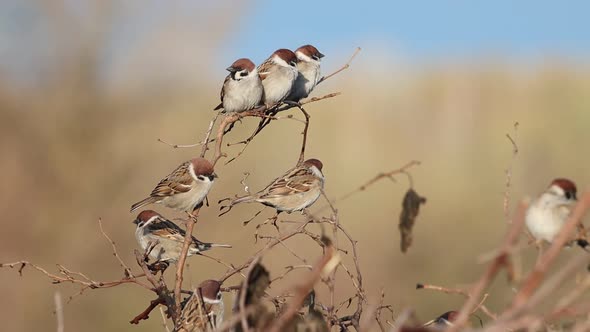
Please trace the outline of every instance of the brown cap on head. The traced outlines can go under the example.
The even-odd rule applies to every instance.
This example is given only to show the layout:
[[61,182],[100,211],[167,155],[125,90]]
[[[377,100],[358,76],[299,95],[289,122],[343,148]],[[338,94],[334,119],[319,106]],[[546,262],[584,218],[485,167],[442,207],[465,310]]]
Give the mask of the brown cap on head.
[[318,170],[322,171],[323,165],[321,161],[317,159],[312,159],[305,160],[303,164],[309,167],[311,166],[315,166]]
[[272,54],[275,55],[276,55],[286,62],[289,63],[293,61],[293,62],[297,62],[298,60],[295,54],[295,53],[288,49],[278,49]]
[[200,289],[201,287],[201,291],[203,298],[204,298],[212,300],[217,300],[217,295],[220,290],[221,284],[221,283],[215,280],[206,280],[202,282],[201,282],[199,286]]
[[249,59],[245,58],[241,58],[241,59],[236,60],[231,66],[227,68],[228,71],[233,72],[244,70],[244,69],[250,72],[254,70],[255,68],[255,64]]
[[459,313],[456,311],[449,311],[438,317],[444,319],[452,323],[456,321],[458,317]]
[[152,210],[145,210],[141,212],[140,212],[137,217],[133,222],[136,224],[137,224],[140,222],[146,222],[155,216],[161,216],[160,214]]
[[576,184],[575,186],[574,182],[568,179],[562,178],[557,178],[552,181],[550,186],[554,185],[560,188],[567,194],[567,193],[571,194],[573,198],[575,198],[577,191]]
[[318,49],[311,45],[305,45],[300,47],[296,50],[296,52],[300,52],[304,54],[309,57],[316,57],[319,59],[325,56],[321,53]]
[[207,160],[199,157],[200,158],[195,158],[190,161],[191,162],[194,169],[194,171],[196,175],[203,175],[207,176],[215,174],[214,173],[214,169],[212,164]]

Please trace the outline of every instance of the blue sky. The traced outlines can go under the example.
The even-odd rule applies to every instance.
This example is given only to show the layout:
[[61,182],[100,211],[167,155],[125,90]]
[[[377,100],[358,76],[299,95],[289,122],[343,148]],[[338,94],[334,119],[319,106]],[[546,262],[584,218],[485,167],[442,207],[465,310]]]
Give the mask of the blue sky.
[[[556,55],[581,59],[590,55],[590,1],[497,0],[491,1],[391,1],[384,0],[343,1],[297,0],[299,1],[257,1],[248,14],[241,15],[240,31],[234,34],[230,44],[233,51],[253,54],[253,58],[265,58],[275,45],[296,46],[307,42],[329,49],[369,45],[399,52],[408,57],[426,60],[459,56],[468,57],[491,53],[507,57],[539,57]],[[303,15],[300,8],[308,8]],[[286,14],[295,11],[294,15]]]
[[[425,62],[477,60],[482,57],[498,57],[505,60],[534,61],[557,58],[586,63],[590,63],[590,1],[500,0],[395,1],[377,0],[344,1],[300,0],[296,1],[256,0],[249,2],[242,0],[215,1],[197,0],[151,0],[121,1],[113,0],[117,7],[109,48],[101,49],[104,63],[110,63],[111,57],[124,56],[141,40],[147,40],[166,24],[174,23],[179,17],[190,24],[181,26],[186,30],[181,50],[212,52],[219,61],[211,68],[224,68],[238,57],[248,57],[258,64],[279,48],[294,48],[309,43],[315,45],[327,56],[326,61],[341,64],[357,46],[364,48],[359,61],[378,62],[393,57],[420,64]],[[35,77],[45,61],[55,55],[51,49],[56,47],[47,34],[43,12],[35,9],[40,4],[18,0],[6,0],[0,7],[0,69],[17,78]],[[228,39],[215,44],[215,49],[198,50],[198,40],[204,36],[218,37],[206,29],[218,29],[202,17],[207,17],[219,7],[227,8],[221,14],[233,9],[234,14],[225,14],[234,30],[228,34]],[[96,0],[68,0],[77,13],[84,9],[92,11]],[[78,31],[67,31],[73,35]]]

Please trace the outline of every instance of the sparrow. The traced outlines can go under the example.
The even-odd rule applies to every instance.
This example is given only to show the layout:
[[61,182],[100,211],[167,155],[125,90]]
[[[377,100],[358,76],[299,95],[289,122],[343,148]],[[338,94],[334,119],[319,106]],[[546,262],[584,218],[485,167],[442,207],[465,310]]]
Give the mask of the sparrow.
[[196,208],[201,206],[203,201],[213,185],[214,179],[218,177],[214,172],[213,165],[207,160],[203,158],[194,158],[194,159],[184,162],[171,173],[159,182],[148,197],[132,205],[130,211],[132,212],[149,204],[156,203],[161,203],[170,208],[181,211],[192,212]]
[[526,212],[525,219],[526,226],[535,239],[540,243],[544,240],[551,243],[567,220],[577,199],[576,195],[577,191],[576,185],[570,180],[563,178],[559,178],[552,181],[548,188],[542,194],[532,201]]
[[[222,324],[223,320],[225,310],[221,290],[220,292],[221,285],[219,281],[213,280],[204,280],[185,302],[177,326],[174,331],[179,332],[205,331],[214,330]],[[201,315],[199,307],[199,291],[204,303],[204,311],[206,314],[206,319],[201,319]]]
[[297,56],[291,51],[287,49],[278,49],[266,60],[258,67],[258,73],[261,79],[264,90],[263,102],[268,109],[284,101],[291,91],[298,74],[297,67]]
[[[247,321],[249,326],[254,328],[255,331],[266,331],[275,318],[274,310],[271,312],[263,300],[267,289],[271,282],[270,275],[267,269],[260,263],[256,263],[247,277],[246,293],[244,296],[244,301],[245,307],[250,307],[252,311],[247,317]],[[233,315],[240,315],[240,301],[242,297],[242,287],[240,287],[235,297],[232,309]],[[242,325],[239,321],[233,327],[232,331],[237,332],[243,332]]]
[[290,93],[286,100],[291,101],[298,102],[302,99],[308,97],[308,96],[318,83],[321,77],[320,70],[320,59],[325,56],[312,45],[305,45],[298,48],[295,52],[298,60],[297,65],[298,75]]
[[330,330],[324,316],[320,311],[315,308],[315,292],[313,289],[306,297],[303,303],[303,307],[307,307],[308,311],[304,316],[301,312],[297,313],[292,320],[284,329],[284,331],[289,332],[297,332],[301,331],[310,332],[329,332]]
[[265,188],[255,194],[237,198],[231,201],[227,207],[221,207],[229,209],[222,214],[227,213],[234,205],[242,203],[258,202],[264,205],[275,208],[279,212],[287,212],[300,211],[312,205],[319,197],[323,189],[324,183],[324,177],[322,173],[323,163],[317,159],[308,159],[301,164],[289,170],[283,175],[277,178]]
[[425,327],[429,326],[437,328],[444,329],[450,326],[451,327],[458,317],[459,313],[458,311],[449,311],[444,313],[438,317],[422,325]]
[[260,105],[263,95],[263,86],[255,64],[250,59],[244,58],[240,58],[233,63],[226,70],[230,72],[225,79],[220,94],[221,98],[221,102],[214,110],[218,110],[223,108],[223,112],[240,112],[248,110]]
[[[153,246],[150,252],[151,257],[160,262],[175,263],[178,259],[183,246],[186,232],[174,223],[156,212],[152,210],[143,210],[132,223],[137,225],[135,236],[141,248],[145,251],[150,245]],[[231,248],[231,245],[210,243],[201,242],[193,236],[187,256],[191,256],[215,247]]]

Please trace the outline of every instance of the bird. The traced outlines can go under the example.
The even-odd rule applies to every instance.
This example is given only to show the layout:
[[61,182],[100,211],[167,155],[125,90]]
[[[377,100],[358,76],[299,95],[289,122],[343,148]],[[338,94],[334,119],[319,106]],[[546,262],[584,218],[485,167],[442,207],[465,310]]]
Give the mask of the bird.
[[307,97],[315,87],[321,79],[320,66],[321,59],[325,56],[315,47],[311,45],[305,45],[298,48],[295,52],[298,60],[297,65],[298,75],[290,93],[286,100],[289,101],[298,102],[302,99]]
[[243,196],[230,201],[229,205],[221,208],[229,209],[221,214],[227,213],[234,205],[242,203],[258,202],[264,205],[272,207],[276,209],[278,213],[283,212],[290,213],[296,211],[301,211],[310,206],[319,198],[324,186],[324,176],[322,172],[323,165],[320,160],[311,158],[305,161],[301,164],[289,170],[283,175],[275,179],[266,187],[260,191],[252,195]]
[[560,231],[570,215],[573,207],[577,200],[577,189],[575,184],[571,180],[564,178],[557,178],[552,181],[546,190],[531,202],[526,212],[525,219],[526,226],[538,243],[545,241],[551,243]]
[[245,58],[241,58],[232,63],[226,70],[230,72],[225,79],[220,93],[221,103],[213,110],[218,110],[223,109],[223,112],[242,112],[260,106],[263,95],[263,86],[255,64],[249,59]]
[[[234,301],[232,311],[234,315],[241,315],[240,310],[240,303],[243,299],[245,308],[250,308],[250,313],[246,315],[248,326],[252,327],[255,331],[264,331],[268,329],[275,318],[274,310],[271,312],[263,299],[271,282],[270,275],[267,269],[260,263],[256,263],[252,268],[247,276],[246,286],[244,295],[243,283],[241,284]],[[232,331],[237,332],[243,332],[242,324],[238,322],[233,326]]]
[[291,321],[282,329],[286,332],[297,332],[301,331],[310,332],[329,332],[330,330],[322,312],[315,308],[315,299],[316,295],[313,288],[304,300],[302,309],[307,306],[307,314],[297,313]]
[[209,192],[217,176],[214,172],[213,165],[207,160],[203,158],[195,158],[183,163],[158,183],[151,193],[150,196],[132,205],[130,212],[133,212],[147,205],[155,203],[161,203],[167,207],[181,211],[191,212],[196,208],[201,206],[203,201]]
[[423,323],[423,327],[432,327],[442,329],[444,329],[450,326],[452,326],[458,317],[459,313],[458,311],[449,311],[444,313],[438,317],[424,324]]
[[264,90],[263,102],[268,109],[283,102],[290,93],[298,74],[297,67],[297,56],[291,50],[285,49],[278,49],[256,69],[261,79]]
[[[207,331],[214,330],[220,326],[223,321],[225,309],[221,291],[221,283],[216,280],[205,280],[199,284],[199,287],[193,291],[191,295],[186,299],[182,309],[181,314],[174,332],[180,332]],[[202,319],[201,313],[199,307],[199,291],[204,303],[203,311],[206,315],[206,319]]]
[[[133,223],[137,225],[135,236],[140,246],[143,250],[147,250],[151,245],[150,256],[159,262],[176,263],[179,258],[183,246],[186,232],[174,223],[153,210],[144,210],[138,214]],[[215,247],[230,248],[232,245],[201,242],[193,236],[187,255],[192,256]]]

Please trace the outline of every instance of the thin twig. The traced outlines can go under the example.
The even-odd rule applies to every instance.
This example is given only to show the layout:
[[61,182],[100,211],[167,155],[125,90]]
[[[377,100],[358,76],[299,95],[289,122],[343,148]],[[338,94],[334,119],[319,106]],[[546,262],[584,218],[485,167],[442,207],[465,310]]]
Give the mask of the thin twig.
[[64,319],[63,306],[61,294],[58,290],[54,294],[54,299],[56,318],[57,328],[57,332],[64,332]]
[[498,272],[509,262],[509,253],[516,244],[524,226],[525,214],[527,206],[526,202],[521,202],[517,210],[516,215],[508,230],[497,256],[489,265],[484,273],[468,293],[470,296],[462,307],[453,326],[450,327],[449,332],[456,332],[466,324],[472,311],[477,306],[480,297],[487,287],[493,280]]
[[202,149],[200,155],[201,158],[205,157],[206,151],[207,153],[209,141],[213,130],[213,127],[218,118],[220,113],[216,111],[216,114],[210,123],[204,140],[203,139],[203,144]]
[[183,246],[177,263],[176,278],[174,290],[175,305],[176,317],[179,318],[181,313],[181,304],[182,300],[181,295],[181,291],[183,279],[183,272],[185,267],[185,263],[192,240],[192,234],[195,223],[196,224],[198,215],[201,207],[197,207],[192,213],[188,219],[186,223],[186,231]]
[[303,302],[315,284],[319,280],[321,275],[331,273],[337,264],[330,264],[335,256],[335,251],[333,245],[327,245],[325,254],[314,266],[307,277],[295,287],[295,295],[289,303],[286,309],[274,322],[268,331],[273,332],[282,331],[284,327],[288,324],[297,312],[303,303]]
[[[226,133],[226,129],[234,123],[239,120],[246,117],[255,117],[266,118],[268,117],[266,113],[267,109],[266,106],[262,106],[255,109],[233,114],[227,114],[218,127],[215,142],[215,152],[212,160],[212,164],[215,165],[221,158],[226,156],[226,154],[222,152],[223,138]],[[303,105],[338,96],[341,93],[331,93],[320,97],[315,97],[301,101],[298,105]],[[286,105],[277,109],[276,112],[281,112],[298,106],[295,105]],[[251,141],[254,135],[246,141]],[[260,130],[255,133],[258,134]]]
[[361,50],[361,48],[359,47],[357,47],[354,52],[345,65],[340,68],[334,72],[328,75],[323,77],[319,80],[317,84],[319,85],[319,84],[333,76],[349,68],[351,63],[353,60]]
[[514,126],[514,139],[509,135],[511,134],[506,134],[506,136],[511,143],[513,148],[511,160],[505,172],[506,177],[505,186],[504,198],[503,203],[503,209],[505,218],[508,223],[510,220],[509,212],[510,198],[510,194],[512,175],[512,171],[514,162],[519,151],[515,138],[517,137],[519,123],[515,121]]
[[[462,289],[454,288],[450,288],[428,284],[418,283],[415,289],[420,289],[437,291],[442,292],[448,294],[456,294],[461,295],[469,299],[471,296],[468,292]],[[474,313],[479,309],[489,317],[493,319],[497,319],[497,315],[492,312],[484,304],[484,303],[488,296],[487,292],[483,297],[479,304],[472,309],[470,314]]]
[[164,311],[163,307],[160,306],[159,309],[162,319],[162,324],[166,331],[167,332],[171,332],[168,326],[167,321],[166,315]]
[[365,183],[356,189],[344,195],[333,201],[334,204],[341,201],[346,199],[357,193],[365,190],[372,185],[377,182],[385,178],[393,179],[393,176],[397,174],[404,173],[410,168],[414,166],[417,166],[421,164],[421,161],[413,160],[399,168],[391,171],[377,174],[376,176]]
[[111,245],[112,247],[113,255],[116,257],[120,264],[120,266],[124,268],[125,273],[126,277],[134,277],[131,270],[124,262],[118,254],[117,251],[115,243],[106,233],[103,228],[101,218],[99,218],[98,221],[100,230],[103,235]]

